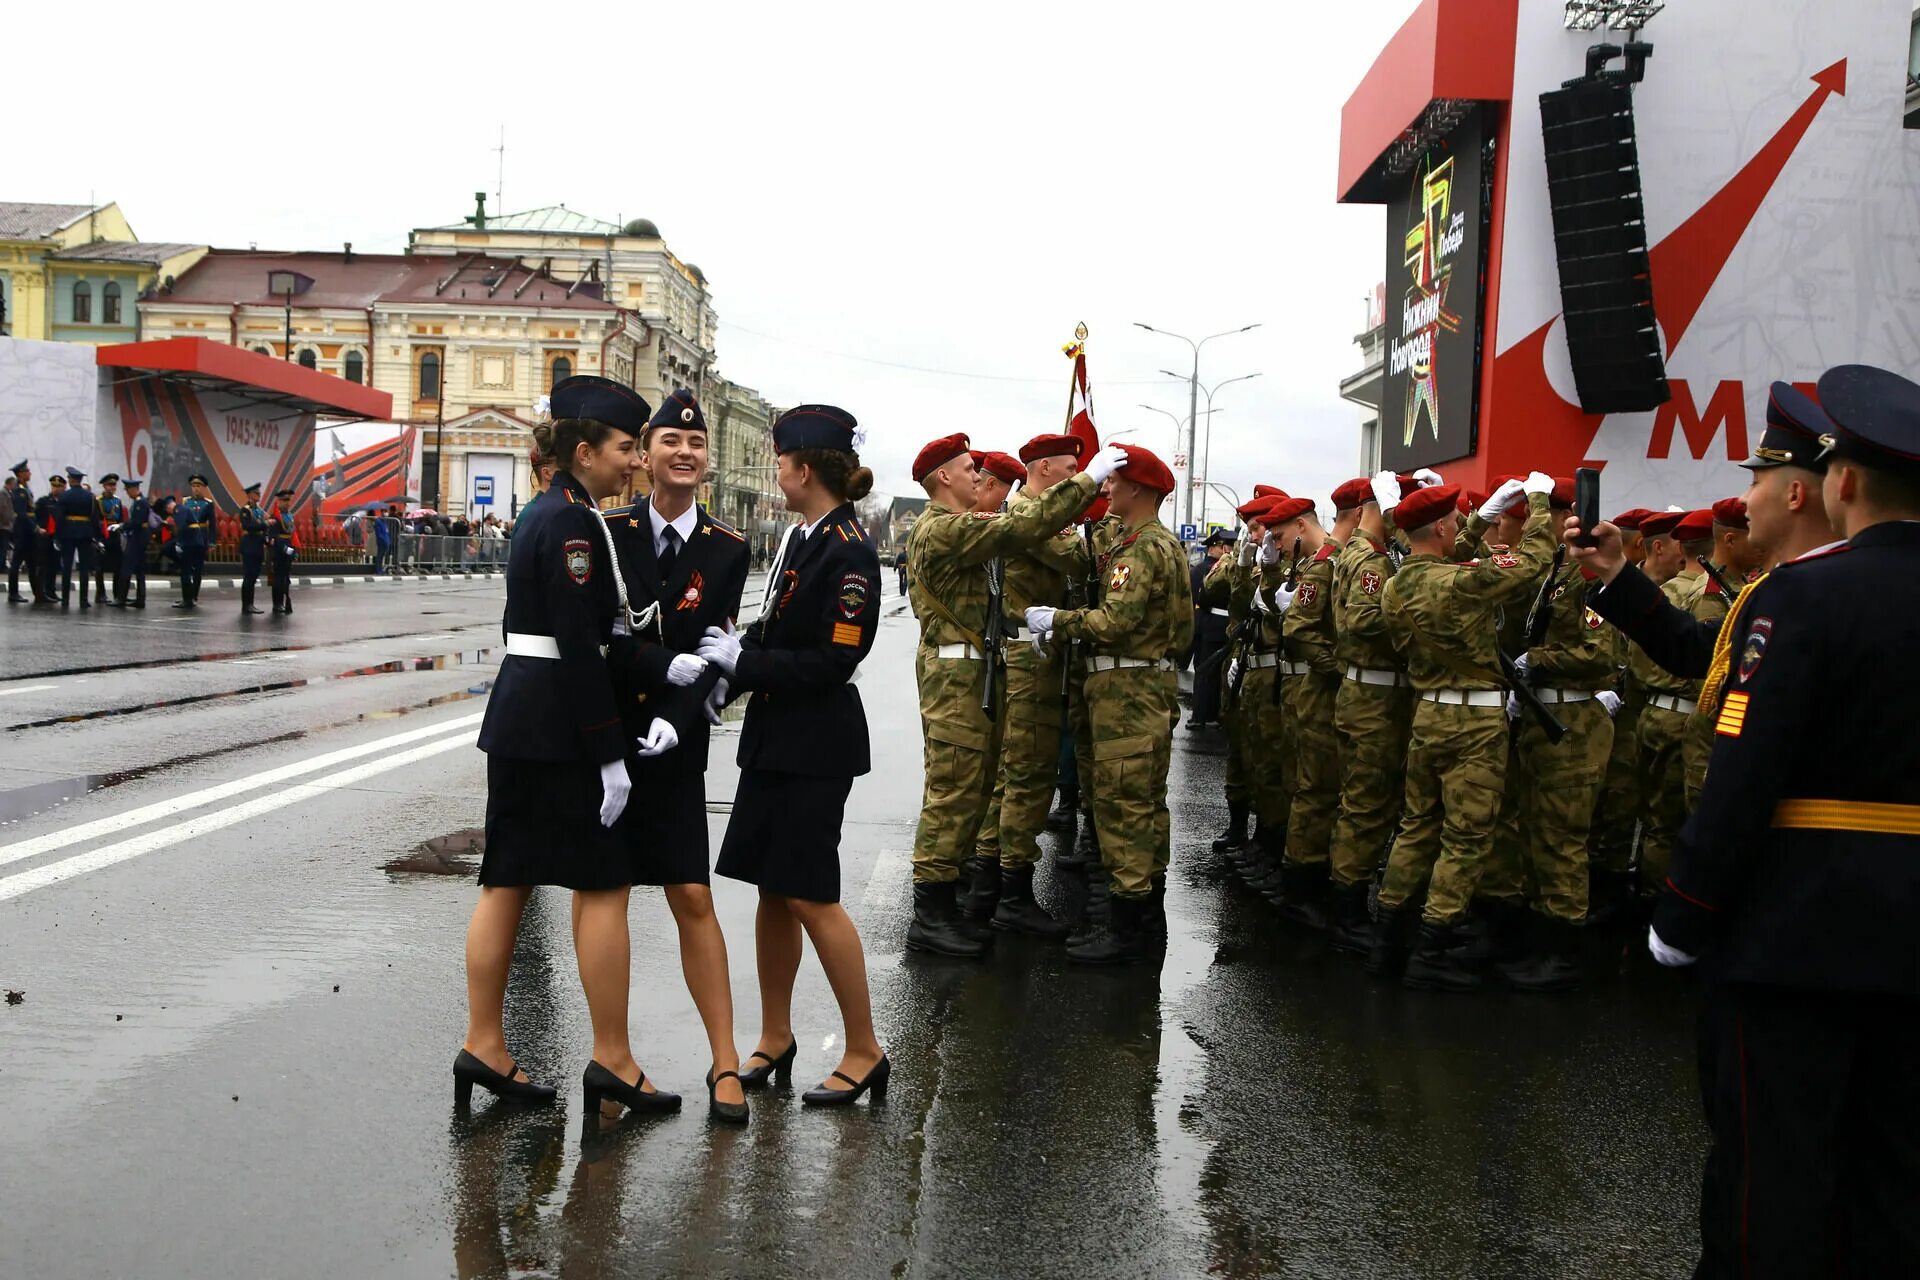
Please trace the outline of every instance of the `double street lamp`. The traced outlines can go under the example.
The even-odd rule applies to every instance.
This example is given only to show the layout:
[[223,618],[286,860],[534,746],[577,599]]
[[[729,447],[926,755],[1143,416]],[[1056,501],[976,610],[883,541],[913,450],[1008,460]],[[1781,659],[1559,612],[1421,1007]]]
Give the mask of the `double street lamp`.
[[[1205,393],[1208,407],[1205,412],[1208,418],[1205,437],[1198,462],[1197,475],[1210,476],[1210,448],[1212,400],[1216,393],[1231,383],[1248,380],[1262,376],[1259,371],[1245,375],[1241,375],[1218,382],[1210,389],[1203,386],[1199,388]],[[1194,522],[1197,526],[1204,527],[1209,495],[1203,490],[1201,501],[1202,507],[1200,520]],[[1167,370],[1160,370],[1161,375],[1181,380],[1183,376]],[[1197,472],[1190,467],[1189,476]],[[1190,464],[1194,463],[1196,459],[1189,457]]]
[[1188,342],[1193,354],[1192,372],[1188,377],[1190,388],[1190,402],[1187,426],[1187,476],[1184,488],[1184,513],[1181,523],[1193,523],[1193,502],[1199,389],[1198,371],[1200,348],[1216,338],[1247,332],[1261,326],[1258,322],[1235,329],[1209,335],[1196,341],[1186,336],[1158,329],[1142,322],[1134,322],[1135,327]]

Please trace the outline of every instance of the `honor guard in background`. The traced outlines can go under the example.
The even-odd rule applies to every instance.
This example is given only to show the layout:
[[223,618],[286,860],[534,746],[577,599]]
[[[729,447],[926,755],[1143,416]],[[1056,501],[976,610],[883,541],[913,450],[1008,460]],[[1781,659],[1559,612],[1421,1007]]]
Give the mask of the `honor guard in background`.
[[31,486],[32,473],[28,461],[22,460],[10,468],[16,482],[8,496],[13,514],[8,551],[9,602],[14,603],[27,603],[30,597],[21,595],[19,584],[22,568],[26,571],[31,601],[41,603],[45,595],[36,567],[36,543],[40,530],[35,521],[35,503]]
[[1205,541],[1204,559],[1190,570],[1190,585],[1195,605],[1196,640],[1192,657],[1194,676],[1192,715],[1186,728],[1192,733],[1221,722],[1222,658],[1216,657],[1226,645],[1228,612],[1225,604],[1209,604],[1206,583],[1211,570],[1234,551],[1237,539],[1234,531],[1222,529],[1210,534]]
[[182,599],[173,607],[190,610],[196,608],[207,554],[214,541],[216,509],[211,499],[208,481],[204,475],[194,474],[190,478],[191,495],[178,502],[173,513]]
[[[257,482],[244,486],[245,499],[237,515],[240,530],[239,547],[243,571],[240,608],[243,615],[263,613],[254,603],[257,584],[266,557],[267,515],[258,502],[263,485]],[[275,612],[279,612],[277,591],[275,597]]]
[[89,596],[95,569],[95,544],[101,533],[99,511],[94,495],[81,485],[85,473],[74,467],[67,467],[68,483],[55,508],[55,536],[59,558],[60,600],[63,610],[71,605],[76,558],[80,577],[80,606],[82,610],[90,609]]
[[1503,796],[1508,755],[1505,678],[1499,652],[1499,613],[1525,605],[1550,562],[1552,478],[1535,472],[1525,482],[1507,481],[1496,490],[1480,514],[1494,519],[1525,494],[1530,511],[1519,546],[1483,560],[1455,563],[1458,487],[1442,485],[1423,488],[1401,501],[1397,477],[1383,472],[1374,482],[1376,501],[1406,536],[1412,551],[1383,593],[1382,607],[1417,694],[1406,764],[1405,811],[1379,892],[1372,967],[1383,976],[1393,969],[1414,900],[1426,886],[1418,949],[1406,966],[1405,982],[1416,987],[1472,988],[1482,981],[1460,954],[1460,927],[1485,863]]
[[110,596],[107,583],[109,579],[117,584],[119,579],[122,543],[120,529],[125,519],[126,507],[118,493],[119,477],[114,472],[100,477],[101,492],[96,500],[101,516],[101,546],[96,567],[96,596],[104,605],[110,601],[116,605],[122,602],[117,594]]
[[293,611],[291,600],[292,571],[297,553],[297,543],[293,510],[294,489],[287,488],[275,491],[275,505],[266,516],[268,572],[274,612],[290,615]]
[[1067,525],[1093,502],[1098,485],[1127,461],[1124,452],[1110,448],[1095,456],[1086,472],[1065,479],[1015,511],[999,514],[971,510],[978,484],[966,436],[957,433],[928,443],[916,458],[912,474],[930,496],[909,537],[910,593],[921,630],[916,666],[925,739],[925,788],[914,848],[914,920],[906,937],[909,948],[959,956],[980,956],[993,935],[985,928],[970,928],[958,918],[957,883],[992,798],[1001,716],[1002,675],[996,668],[1007,633],[1006,619],[994,610],[1002,583],[999,557],[1038,545]]
[[[1192,643],[1193,621],[1186,553],[1180,541],[1157,519],[1158,508],[1174,487],[1172,473],[1158,457],[1140,446],[1122,445],[1126,468],[1111,485],[1111,504],[1125,531],[1094,569],[1099,582],[1099,604],[1083,609],[1028,608],[1025,615],[1035,646],[1081,640],[1089,645],[1085,694],[1092,729],[1094,764],[1090,789],[1110,898],[1106,923],[1083,943],[1068,945],[1068,959],[1086,963],[1117,963],[1143,958],[1167,939],[1164,900],[1171,831],[1166,792],[1173,731],[1179,717],[1176,662]],[[1111,445],[1095,459],[1094,467],[1117,449]]]
[[[997,875],[997,903],[982,894],[972,894],[971,914],[989,908],[994,927],[1050,939],[1064,938],[1069,930],[1034,897],[1033,880],[1040,853],[1037,836],[1044,829],[1067,716],[1069,645],[1037,650],[1023,641],[1030,638],[1023,627],[1005,649],[1006,685],[998,781],[976,850],[973,882]],[[1070,583],[1085,579],[1092,568],[1087,548],[1076,527],[1069,524],[1038,544],[1004,557],[1004,614],[1009,619],[1022,619],[1027,608],[1041,605],[1065,607]],[[1020,449],[1024,481],[1006,502],[1009,512],[1023,510],[1060,482],[1076,474],[1086,445],[1077,436],[1047,433],[1030,440]],[[989,855],[996,861],[982,868],[977,861]]]
[[1317,930],[1328,924],[1325,906],[1329,890],[1329,850],[1338,809],[1340,741],[1334,720],[1342,670],[1336,654],[1337,637],[1331,596],[1335,554],[1358,523],[1358,509],[1338,511],[1331,538],[1322,527],[1312,503],[1300,498],[1270,511],[1269,544],[1290,556],[1297,541],[1301,559],[1291,578],[1291,601],[1284,617],[1281,688],[1294,739],[1293,793],[1280,886],[1268,895],[1286,919]]
[[[125,483],[128,507],[123,533],[123,545],[114,587],[116,603],[144,610],[146,591],[147,553],[152,512],[150,504],[142,492],[142,481],[129,478]],[[130,589],[134,595],[129,599]]]

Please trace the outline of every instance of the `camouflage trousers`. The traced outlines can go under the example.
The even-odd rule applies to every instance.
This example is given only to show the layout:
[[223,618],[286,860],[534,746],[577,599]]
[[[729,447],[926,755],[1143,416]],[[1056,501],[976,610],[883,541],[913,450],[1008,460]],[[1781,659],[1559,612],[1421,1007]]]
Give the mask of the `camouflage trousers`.
[[1245,739],[1247,719],[1242,710],[1245,702],[1244,689],[1239,696],[1232,695],[1223,673],[1223,685],[1221,723],[1225,731],[1227,743],[1224,789],[1226,798],[1230,805],[1250,804],[1251,798]]
[[1147,668],[1127,668],[1088,674],[1086,696],[1093,737],[1093,766],[1090,790],[1103,863],[1114,895],[1137,899],[1150,893],[1154,876],[1166,870],[1170,860],[1170,816],[1166,800],[1173,728],[1179,717],[1176,674]]
[[1060,661],[1034,661],[1031,654],[1009,654],[998,775],[993,798],[975,843],[974,856],[996,860],[1008,870],[1033,865],[1041,857],[1037,836],[1043,830],[1053,794],[1062,733],[1061,668]]
[[1638,883],[1644,893],[1658,893],[1665,884],[1678,834],[1687,814],[1683,742],[1688,718],[1681,713],[1649,705],[1642,713],[1638,727],[1641,773],[1644,789],[1644,822]]
[[1640,817],[1642,786],[1640,773],[1638,724],[1641,709],[1636,698],[1623,705],[1613,722],[1614,732],[1604,780],[1590,830],[1589,845],[1592,865],[1602,870],[1625,873],[1630,867],[1636,825]]
[[1690,813],[1697,804],[1705,783],[1715,735],[1715,717],[1697,709],[1687,720],[1682,743],[1682,767],[1684,782],[1684,796],[1686,811]]
[[[923,652],[919,662],[923,731],[923,800],[913,848],[913,877],[916,882],[949,882],[957,880],[991,806],[1001,730],[1001,722],[989,721],[980,708],[982,664],[976,660],[927,658]],[[995,678],[1004,681],[1004,672],[995,672]]]
[[1409,688],[1368,685],[1342,678],[1336,693],[1334,720],[1339,741],[1338,814],[1333,832],[1330,858],[1332,879],[1339,885],[1350,885],[1371,879],[1401,815],[1404,799],[1406,758],[1412,711],[1412,693]]
[[1282,677],[1282,692],[1290,722],[1294,770],[1286,858],[1297,863],[1321,865],[1327,863],[1339,807],[1340,745],[1335,719],[1336,700],[1342,679],[1310,673]]
[[1259,829],[1279,839],[1288,831],[1292,797],[1293,745],[1285,704],[1278,695],[1278,668],[1268,667],[1249,671],[1243,684],[1240,712],[1244,719],[1243,736],[1250,803]]
[[1502,803],[1508,759],[1508,731],[1503,708],[1440,704],[1422,700],[1415,703],[1406,764],[1405,809],[1377,899],[1381,907],[1398,908],[1427,888],[1423,920],[1438,926],[1459,920],[1471,902],[1487,859]]
[[1513,745],[1494,855],[1480,882],[1480,895],[1526,902],[1542,915],[1578,923],[1584,921],[1588,908],[1588,833],[1613,740],[1613,723],[1598,701],[1551,705],[1553,712],[1569,732],[1557,745],[1528,714],[1512,729]]

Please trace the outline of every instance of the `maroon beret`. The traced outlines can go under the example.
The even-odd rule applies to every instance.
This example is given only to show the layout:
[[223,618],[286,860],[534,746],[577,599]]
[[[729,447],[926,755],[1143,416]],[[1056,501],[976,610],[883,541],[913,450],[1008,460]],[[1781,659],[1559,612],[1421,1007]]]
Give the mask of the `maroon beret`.
[[1283,497],[1288,497],[1285,491],[1275,486],[1260,484],[1256,484],[1253,489],[1253,498]]
[[1311,499],[1286,497],[1270,499],[1266,514],[1261,519],[1261,523],[1269,525],[1279,525],[1315,512],[1317,506]]
[[976,455],[976,465],[1010,485],[1024,481],[1026,473],[1025,468],[1019,460],[1003,452],[995,451],[988,451],[981,455]]
[[1019,460],[1029,464],[1048,457],[1072,455],[1076,460],[1084,460],[1086,446],[1084,441],[1073,435],[1051,433],[1035,436],[1019,449]]
[[1684,516],[1684,512],[1656,511],[1642,517],[1639,528],[1643,536],[1648,539],[1670,537]]
[[1744,529],[1748,528],[1747,506],[1743,499],[1736,497],[1722,499],[1714,503],[1711,508],[1713,523],[1728,528]]
[[1642,523],[1648,516],[1656,514],[1648,509],[1635,507],[1618,515],[1610,522],[1624,531],[1639,531],[1642,527]]
[[1674,535],[1677,540],[1683,542],[1691,542],[1707,540],[1711,537],[1714,515],[1710,508],[1686,512],[1675,527]]
[[1165,495],[1172,492],[1176,486],[1171,470],[1151,451],[1143,446],[1122,443],[1117,446],[1125,452],[1128,458],[1128,465],[1115,475]]
[[965,433],[955,433],[932,441],[923,447],[916,457],[913,467],[913,477],[916,482],[922,482],[929,475],[962,454],[970,453],[970,441]]
[[1369,477],[1357,477],[1343,483],[1333,490],[1332,497],[1336,512],[1350,510],[1374,500],[1371,481]]
[[1461,486],[1446,484],[1418,489],[1401,500],[1392,513],[1395,525],[1403,531],[1410,532],[1424,527],[1453,509],[1461,493]]
[[1552,490],[1549,495],[1550,507],[1569,510],[1575,504],[1576,486],[1574,479],[1570,477],[1554,477]]

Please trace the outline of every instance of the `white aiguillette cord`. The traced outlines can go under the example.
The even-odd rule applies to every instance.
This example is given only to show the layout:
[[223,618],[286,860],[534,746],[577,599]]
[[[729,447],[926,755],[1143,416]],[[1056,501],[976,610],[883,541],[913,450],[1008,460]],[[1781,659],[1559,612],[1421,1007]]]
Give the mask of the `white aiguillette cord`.
[[648,626],[654,626],[662,644],[664,644],[663,627],[660,622],[660,604],[656,601],[637,614],[633,612],[611,531],[598,505],[588,503],[587,506],[600,528],[609,555],[623,621],[629,634],[637,635]]
[[785,565],[785,555],[793,536],[800,526],[798,522],[789,524],[783,533],[773,560],[773,567],[763,587],[763,599],[759,619],[765,619],[777,594]]

